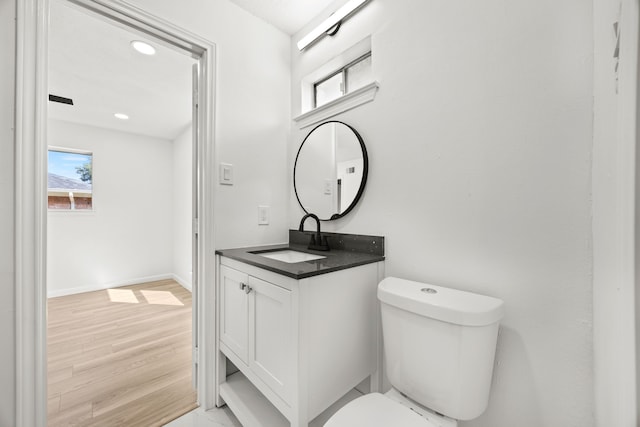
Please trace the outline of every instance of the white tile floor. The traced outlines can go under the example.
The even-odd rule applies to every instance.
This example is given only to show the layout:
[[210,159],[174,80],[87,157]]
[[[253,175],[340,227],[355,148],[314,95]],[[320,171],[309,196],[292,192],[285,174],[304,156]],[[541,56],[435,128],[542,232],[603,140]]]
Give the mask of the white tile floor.
[[165,425],[165,427],[243,427],[230,410],[226,407],[223,408],[206,411],[198,408]]
[[[205,411],[199,408],[165,425],[165,427],[242,427],[242,425],[227,406],[222,407],[224,408],[214,409],[209,411]],[[349,392],[311,422],[309,423],[309,427],[322,427],[329,418],[340,408],[352,400],[363,395],[358,391],[352,388]]]

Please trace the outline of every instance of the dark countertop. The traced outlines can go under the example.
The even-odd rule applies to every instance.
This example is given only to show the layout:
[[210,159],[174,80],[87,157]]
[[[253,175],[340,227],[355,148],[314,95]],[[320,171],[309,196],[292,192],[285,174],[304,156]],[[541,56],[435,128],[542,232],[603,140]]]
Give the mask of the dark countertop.
[[[301,279],[367,264],[383,261],[385,258],[383,254],[383,238],[376,236],[370,236],[375,238],[374,243],[382,248],[365,252],[342,246],[342,248],[333,248],[329,251],[320,251],[308,250],[306,246],[296,243],[230,249],[216,250],[216,254],[296,279]],[[268,258],[252,252],[263,252],[279,250],[289,249],[326,257],[321,259],[294,263],[288,263]],[[290,243],[300,239],[294,238],[290,235]],[[331,243],[331,236],[340,236],[336,234],[328,233]],[[358,236],[359,241],[368,236]]]

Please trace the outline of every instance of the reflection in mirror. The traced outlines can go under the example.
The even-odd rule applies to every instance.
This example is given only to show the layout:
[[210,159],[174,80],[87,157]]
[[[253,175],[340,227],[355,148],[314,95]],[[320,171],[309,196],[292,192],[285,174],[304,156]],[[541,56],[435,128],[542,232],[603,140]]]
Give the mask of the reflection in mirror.
[[354,207],[363,192],[367,177],[368,167],[368,161],[366,149],[360,135],[350,126],[338,121],[332,121],[323,123],[312,130],[307,136],[299,149],[294,168],[294,186],[297,198],[302,208],[308,213],[314,213],[322,220],[336,219],[342,217]]

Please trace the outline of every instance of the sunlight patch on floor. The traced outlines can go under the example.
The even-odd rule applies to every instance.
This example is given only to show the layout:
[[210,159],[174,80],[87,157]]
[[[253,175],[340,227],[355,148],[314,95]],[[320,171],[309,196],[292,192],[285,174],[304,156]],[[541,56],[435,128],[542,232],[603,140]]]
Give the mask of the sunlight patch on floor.
[[167,291],[160,291],[142,290],[140,291],[149,304],[160,305],[166,305],[181,306],[185,305],[171,292]]
[[128,289],[107,289],[109,297],[112,302],[121,303],[131,303],[135,304],[139,303],[139,301],[132,290]]

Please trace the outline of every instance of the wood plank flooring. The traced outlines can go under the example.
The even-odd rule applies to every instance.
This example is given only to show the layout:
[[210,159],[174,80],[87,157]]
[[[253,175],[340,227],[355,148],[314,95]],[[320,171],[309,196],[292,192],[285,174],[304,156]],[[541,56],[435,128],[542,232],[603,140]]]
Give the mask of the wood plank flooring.
[[48,299],[48,427],[72,426],[145,427],[160,426],[196,407],[196,394],[192,387],[191,345],[192,341],[191,293],[171,279],[105,290]]

